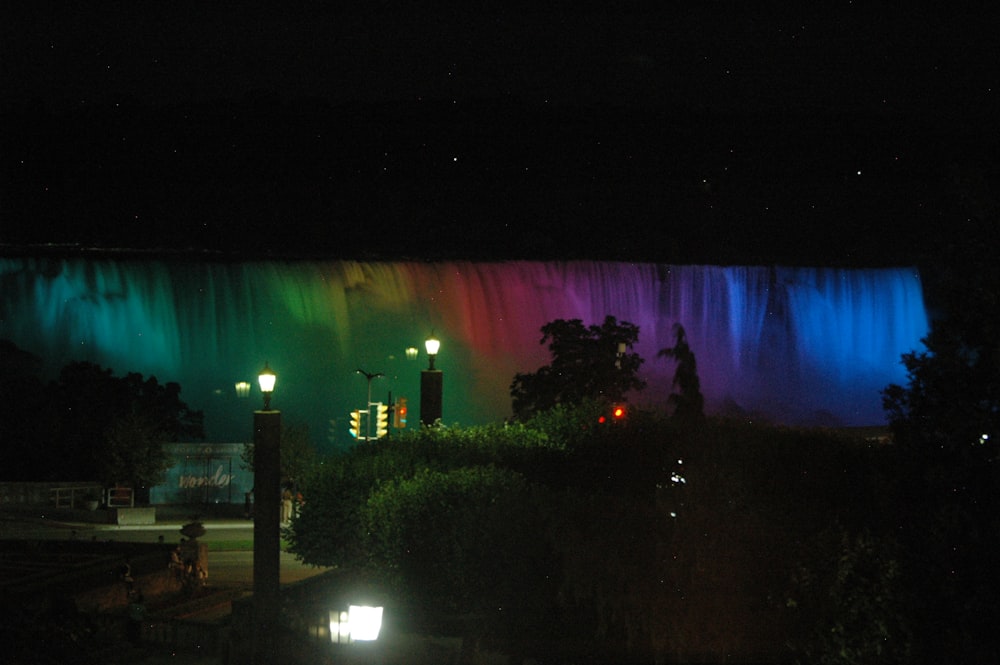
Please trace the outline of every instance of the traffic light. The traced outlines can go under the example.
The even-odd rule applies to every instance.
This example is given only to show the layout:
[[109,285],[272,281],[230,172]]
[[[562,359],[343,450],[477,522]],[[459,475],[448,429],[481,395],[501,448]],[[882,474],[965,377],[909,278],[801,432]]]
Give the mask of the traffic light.
[[407,398],[403,397],[398,399],[394,409],[394,421],[393,426],[398,429],[406,427],[407,417]]
[[381,438],[388,433],[388,406],[382,403],[377,403],[375,406],[376,410],[375,437],[376,439]]
[[355,438],[364,438],[361,431],[361,425],[362,413],[359,409],[351,412],[350,417],[350,434]]

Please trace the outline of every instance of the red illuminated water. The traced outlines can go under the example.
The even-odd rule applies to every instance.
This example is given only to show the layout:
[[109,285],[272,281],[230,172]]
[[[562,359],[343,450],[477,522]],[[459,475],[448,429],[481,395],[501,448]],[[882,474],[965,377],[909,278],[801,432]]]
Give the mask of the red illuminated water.
[[[708,409],[756,412],[782,422],[864,425],[884,422],[879,391],[889,383],[905,380],[899,355],[919,347],[928,325],[919,275],[911,268],[858,270],[767,267],[678,266],[603,262],[263,262],[231,263],[32,258],[0,258],[0,278],[3,288],[0,335],[43,357],[51,373],[70,359],[92,360],[123,374],[132,370],[182,384],[182,397],[191,407],[205,409],[210,439],[249,439],[249,412],[259,404],[236,397],[234,382],[253,379],[266,360],[279,376],[274,402],[291,420],[309,423],[316,441],[326,441],[331,419],[335,445],[347,444],[346,413],[365,404],[367,385],[356,369],[387,374],[373,385],[375,399],[406,396],[414,407],[419,399],[419,372],[427,367],[421,341],[432,332],[443,341],[436,365],[445,375],[444,422],[470,424],[501,420],[510,415],[509,386],[515,373],[533,371],[550,359],[540,343],[540,326],[556,318],[577,318],[590,325],[610,315],[640,326],[638,352],[647,360],[641,370],[650,387],[635,399],[657,404],[669,393],[674,365],[655,354],[672,343],[672,325],[682,323],[695,353]],[[406,360],[406,347],[422,349],[417,360]]]

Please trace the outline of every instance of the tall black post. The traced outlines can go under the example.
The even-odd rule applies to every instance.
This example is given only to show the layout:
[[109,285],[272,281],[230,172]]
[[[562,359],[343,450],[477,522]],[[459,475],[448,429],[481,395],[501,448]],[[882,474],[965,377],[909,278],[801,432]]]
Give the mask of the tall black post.
[[254,411],[254,520],[253,567],[254,665],[269,665],[283,660],[277,650],[276,638],[280,616],[280,455],[281,412],[274,410]]
[[422,426],[432,426],[442,418],[443,371],[434,369],[430,369],[421,371],[420,414],[420,422]]

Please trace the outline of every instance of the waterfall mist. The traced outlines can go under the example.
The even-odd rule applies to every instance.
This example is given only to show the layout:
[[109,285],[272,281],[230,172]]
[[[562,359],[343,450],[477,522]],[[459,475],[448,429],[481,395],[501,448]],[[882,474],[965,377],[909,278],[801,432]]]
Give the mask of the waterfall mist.
[[[254,380],[266,360],[279,376],[273,403],[289,421],[306,423],[320,446],[348,446],[347,413],[365,404],[368,382],[355,369],[386,374],[373,382],[373,399],[407,397],[413,415],[419,402],[419,372],[427,367],[422,341],[433,332],[443,342],[435,367],[444,371],[444,422],[470,424],[501,420],[510,414],[509,386],[515,372],[531,372],[549,361],[547,349],[539,344],[541,325],[558,318],[577,318],[589,325],[612,315],[640,326],[638,351],[645,361],[640,373],[650,386],[634,398],[638,403],[661,404],[669,393],[674,364],[655,355],[673,342],[672,325],[682,323],[696,357],[709,412],[748,413],[787,424],[871,425],[885,422],[879,391],[889,383],[905,381],[900,355],[919,347],[928,325],[919,274],[912,268],[854,270],[817,268],[684,266],[603,262],[449,262],[261,261],[234,263],[182,260],[121,260],[74,258],[1,258],[0,336],[41,357],[51,377],[70,360],[90,360],[122,374],[132,371],[180,383],[188,406],[204,410],[209,440],[236,441],[251,439],[251,411],[260,406],[259,393],[238,399],[233,383]],[[411,345],[421,350],[417,360],[407,360],[404,350]],[[327,440],[332,419],[334,442]]]

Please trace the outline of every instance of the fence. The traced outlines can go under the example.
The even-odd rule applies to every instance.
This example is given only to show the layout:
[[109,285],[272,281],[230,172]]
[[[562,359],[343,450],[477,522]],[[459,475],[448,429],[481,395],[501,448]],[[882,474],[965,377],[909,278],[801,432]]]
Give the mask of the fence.
[[72,486],[54,487],[50,488],[50,498],[49,502],[56,508],[75,508],[84,507],[85,502],[98,500],[101,493],[101,487],[93,485],[74,485]]
[[89,494],[98,500],[104,491],[98,482],[85,480],[77,482],[0,482],[0,507],[32,507],[77,508],[82,507]]

